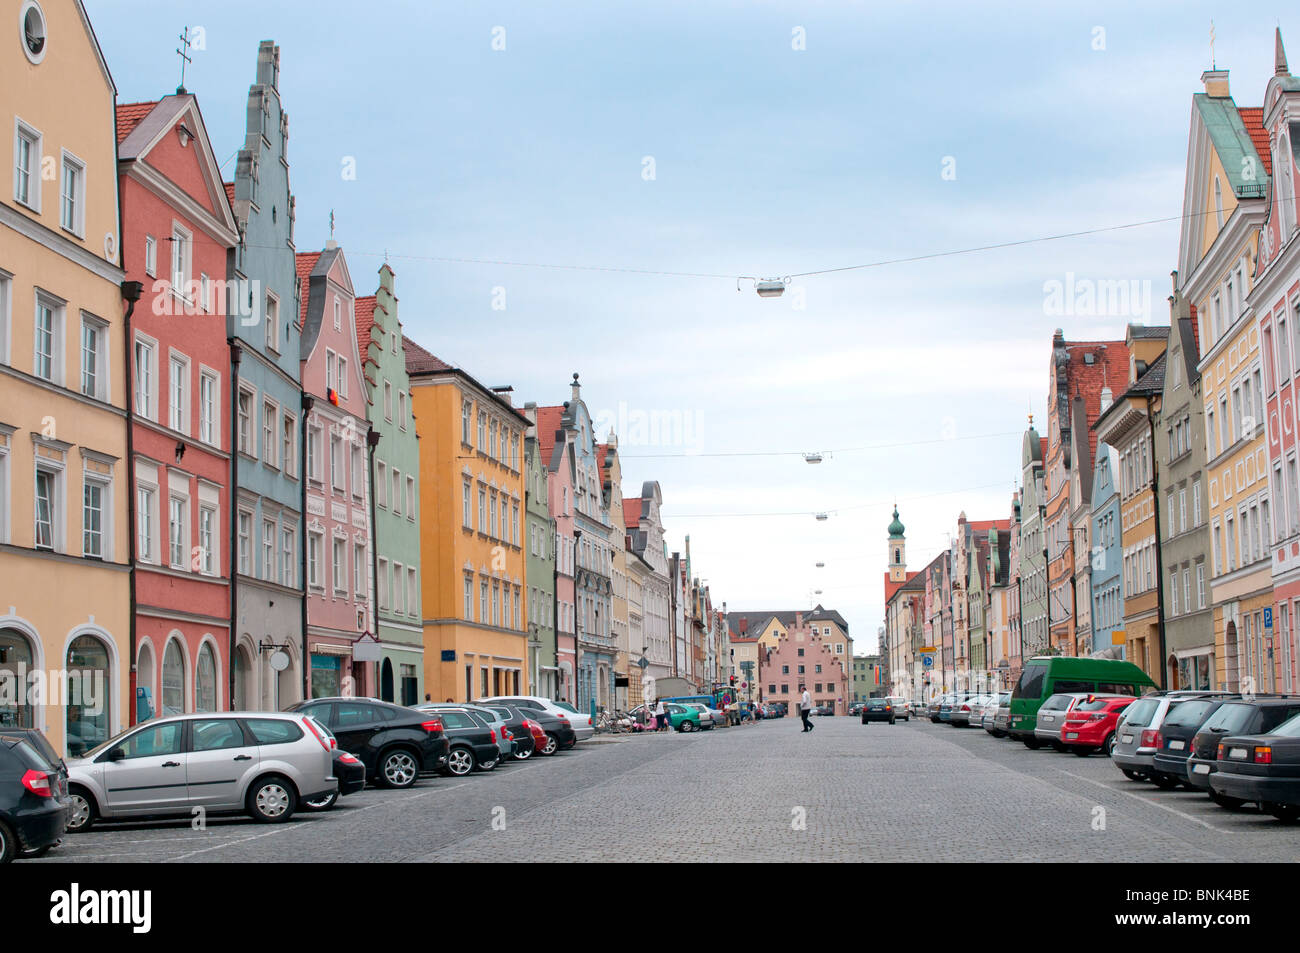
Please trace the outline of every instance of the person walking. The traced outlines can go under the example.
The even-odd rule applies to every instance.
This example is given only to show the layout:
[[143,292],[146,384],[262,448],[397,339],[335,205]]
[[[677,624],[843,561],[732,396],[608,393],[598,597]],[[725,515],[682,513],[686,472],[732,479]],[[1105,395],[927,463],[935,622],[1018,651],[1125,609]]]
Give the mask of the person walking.
[[668,727],[667,713],[664,704],[662,700],[657,700],[654,712],[656,720],[656,731],[665,731]]
[[800,702],[800,713],[803,723],[803,731],[806,732],[813,730],[813,726],[810,720],[811,699],[805,685],[801,685],[802,694]]

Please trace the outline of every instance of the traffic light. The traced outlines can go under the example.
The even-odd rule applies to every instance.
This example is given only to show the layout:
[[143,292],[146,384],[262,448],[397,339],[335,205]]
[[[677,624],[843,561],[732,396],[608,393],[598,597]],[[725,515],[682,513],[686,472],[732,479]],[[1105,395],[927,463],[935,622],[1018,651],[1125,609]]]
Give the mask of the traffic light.
[[730,684],[733,688],[735,686],[736,680],[734,675],[730,675]]

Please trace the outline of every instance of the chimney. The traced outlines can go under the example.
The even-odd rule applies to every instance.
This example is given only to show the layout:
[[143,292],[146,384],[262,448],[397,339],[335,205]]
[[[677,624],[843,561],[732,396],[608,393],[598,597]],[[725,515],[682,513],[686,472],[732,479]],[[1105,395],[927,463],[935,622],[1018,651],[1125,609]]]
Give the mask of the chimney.
[[1229,98],[1229,71],[1213,69],[1203,73],[1201,78],[1205,88],[1205,95],[1214,98]]
[[1100,395],[1100,410],[1103,412],[1110,407],[1113,402],[1113,395],[1109,386],[1104,386]]
[[796,612],[795,617],[795,628],[803,628],[803,617],[801,612]]
[[572,377],[571,390],[571,401],[574,402],[579,401],[580,393],[579,373],[575,372]]
[[513,407],[512,397],[513,387],[509,385],[500,385],[490,388],[495,395],[506,403]]
[[738,620],[738,630],[740,635],[745,636],[748,630],[748,621],[747,617],[743,616]]

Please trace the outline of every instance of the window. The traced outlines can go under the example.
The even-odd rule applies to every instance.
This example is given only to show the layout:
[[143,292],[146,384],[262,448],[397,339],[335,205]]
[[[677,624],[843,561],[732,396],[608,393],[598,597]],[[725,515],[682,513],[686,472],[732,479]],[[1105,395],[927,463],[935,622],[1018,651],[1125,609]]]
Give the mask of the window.
[[488,588],[488,582],[480,580],[480,593],[479,622],[484,624],[488,623],[489,617]]
[[1201,502],[1200,480],[1194,480],[1192,485],[1193,527],[1197,527],[1201,525],[1202,521]]
[[250,513],[240,512],[237,519],[238,528],[237,532],[238,556],[238,571],[242,574],[247,576],[251,574],[251,527],[252,517]]
[[332,542],[332,567],[333,587],[336,595],[347,595],[346,547],[346,539],[334,538]]
[[14,192],[15,201],[39,213],[41,192],[40,179],[40,171],[42,147],[42,138],[40,133],[20,120],[16,120]]
[[262,446],[263,460],[268,466],[276,467],[278,442],[276,438],[278,411],[276,405],[269,401],[264,401],[262,420]]
[[279,319],[279,304],[278,299],[272,292],[266,292],[264,316],[265,324],[265,343],[267,348],[272,351],[279,351],[278,323]]
[[468,445],[470,444],[471,436],[471,405],[469,401],[462,401],[461,435],[462,443]]
[[208,575],[215,575],[215,553],[214,548],[216,541],[215,533],[216,525],[216,512],[212,507],[201,506],[199,512],[199,529],[200,567],[203,574]]
[[408,566],[406,570],[407,578],[408,601],[407,606],[408,615],[418,616],[417,581],[415,568]]
[[360,446],[354,442],[351,446],[352,495],[355,500],[362,500],[364,485],[364,457]]
[[169,564],[172,569],[188,569],[186,555],[188,548],[186,544],[187,528],[187,500],[182,496],[169,496],[169,520],[168,524]]
[[486,452],[486,423],[487,421],[486,414],[481,412],[478,419],[477,449],[481,452]]
[[406,610],[403,567],[401,563],[394,563],[392,580],[393,592],[392,605],[394,613],[404,614]]
[[342,302],[336,294],[333,298],[333,322],[334,330],[339,331],[342,326]]
[[388,560],[383,557],[377,557],[378,578],[376,582],[379,609],[386,610],[389,605],[389,577]]
[[59,502],[57,495],[59,475],[55,471],[44,469],[38,465],[35,476],[34,539],[35,549],[56,550],[58,510]]
[[60,210],[60,224],[63,229],[80,237],[84,232],[84,220],[85,166],[83,162],[64,149],[62,156],[62,176]]
[[489,517],[487,531],[490,536],[497,521],[497,496],[494,491],[489,498]]
[[393,417],[393,411],[392,390],[391,383],[387,380],[384,381],[384,412],[386,421],[392,421]]
[[353,591],[360,600],[364,601],[367,588],[365,566],[365,546],[360,543],[353,543]]
[[173,294],[184,301],[188,300],[186,292],[189,285],[191,254],[191,236],[189,232],[178,225],[173,225],[171,278]]
[[392,491],[391,500],[393,513],[400,516],[402,512],[402,499],[401,472],[394,467],[392,470]]
[[282,466],[284,474],[293,477],[296,473],[296,418],[292,415],[285,413],[281,419],[282,435]]
[[253,456],[251,423],[253,392],[241,389],[237,399],[238,430],[239,452]]
[[105,484],[85,476],[83,480],[83,556],[99,558],[104,558],[104,548]]
[[188,363],[184,358],[173,355],[169,361],[169,425],[172,429],[187,434],[187,381]]
[[472,528],[471,486],[469,482],[463,482],[463,524],[464,528],[468,529]]
[[384,461],[380,460],[377,464],[376,495],[376,502],[378,506],[387,508],[387,488],[388,484],[387,473],[388,470],[387,465]]
[[284,526],[281,531],[281,583],[287,587],[296,588],[296,562],[295,558],[296,544],[296,526]]
[[319,425],[309,423],[307,429],[307,461],[308,478],[310,482],[320,483],[322,464],[320,455],[322,451],[323,431]]
[[478,532],[488,535],[490,527],[487,522],[486,509],[486,489],[480,486],[478,494]]
[[341,492],[344,488],[344,474],[343,447],[341,438],[334,434],[330,435],[330,458],[331,486],[336,490]]
[[218,397],[219,380],[216,375],[207,371],[200,371],[200,439],[210,445],[219,446]]
[[335,355],[332,349],[326,349],[326,376],[327,392],[336,391],[335,366]]
[[152,277],[156,277],[157,265],[157,245],[156,240],[152,235],[147,235],[145,239],[145,271],[148,276]]
[[261,578],[268,581],[274,580],[276,573],[275,547],[276,537],[276,526],[273,520],[264,520],[263,524]]
[[62,384],[61,335],[63,312],[63,303],[50,296],[37,291],[36,300],[34,339],[34,375],[54,383]]
[[341,398],[346,398],[348,393],[347,382],[347,361],[340,355],[337,360],[337,371],[338,393]]
[[309,531],[307,535],[307,570],[309,586],[320,590],[323,586],[320,576],[321,549],[323,540],[320,531]]
[[415,484],[413,476],[408,475],[406,478],[406,513],[408,520],[414,520],[416,515],[415,510]]
[[464,577],[464,588],[463,592],[464,604],[463,612],[465,621],[474,621],[473,614],[472,576],[467,573]]
[[405,392],[399,392],[398,409],[399,413],[398,418],[399,427],[401,431],[407,431],[407,396]]

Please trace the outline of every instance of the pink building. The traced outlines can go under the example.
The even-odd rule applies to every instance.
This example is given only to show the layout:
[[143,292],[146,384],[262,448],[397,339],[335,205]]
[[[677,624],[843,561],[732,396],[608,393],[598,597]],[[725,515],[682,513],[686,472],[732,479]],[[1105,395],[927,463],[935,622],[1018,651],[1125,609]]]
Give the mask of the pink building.
[[542,464],[547,473],[549,506],[556,523],[556,605],[555,628],[556,632],[559,699],[576,706],[577,702],[575,675],[577,668],[577,651],[575,591],[574,449],[561,422],[565,407],[536,407],[536,429]]
[[[356,334],[355,295],[342,250],[331,239],[323,251],[296,255],[300,286],[302,339],[301,379],[305,405],[310,401],[306,430],[308,479],[306,493],[307,637],[310,660],[310,697],[378,694],[375,664],[354,658],[354,642],[376,629],[369,596],[373,587],[370,528],[370,478],[366,392]],[[407,511],[415,506],[413,480],[394,470],[377,489],[379,501]],[[408,575],[400,572],[384,597],[402,605],[418,594],[406,592]]]
[[775,648],[760,649],[759,676],[765,702],[786,702],[789,716],[798,717],[802,684],[809,691],[813,705],[833,707],[837,715],[846,714],[850,698],[850,679],[840,660],[805,621],[801,613],[796,613],[795,622],[779,637]]
[[[144,291],[127,326],[131,380],[130,506],[136,610],[132,640],[133,662],[131,723],[161,713],[228,710],[230,694],[229,479],[230,355],[227,343],[225,284],[228,252],[238,240],[234,216],[195,96],[178,93],[153,102],[117,106],[117,126],[124,264],[129,279],[143,283]],[[122,368],[120,357],[83,367],[82,391],[92,398],[105,399],[108,378]],[[80,330],[82,353],[120,354],[118,341],[102,340],[107,331],[86,317]]]
[[1300,243],[1295,240],[1298,225],[1297,190],[1300,185],[1300,136],[1300,80],[1290,74],[1279,30],[1276,37],[1275,74],[1266,86],[1261,121],[1268,143],[1255,143],[1271,178],[1269,206],[1261,237],[1255,281],[1249,295],[1249,305],[1259,317],[1263,346],[1266,428],[1274,518],[1272,578],[1276,606],[1270,649],[1275,659],[1277,691],[1293,692],[1300,688],[1300,625],[1295,617],[1300,610],[1300,466],[1297,462],[1297,429],[1300,425],[1297,403],[1300,398]]

